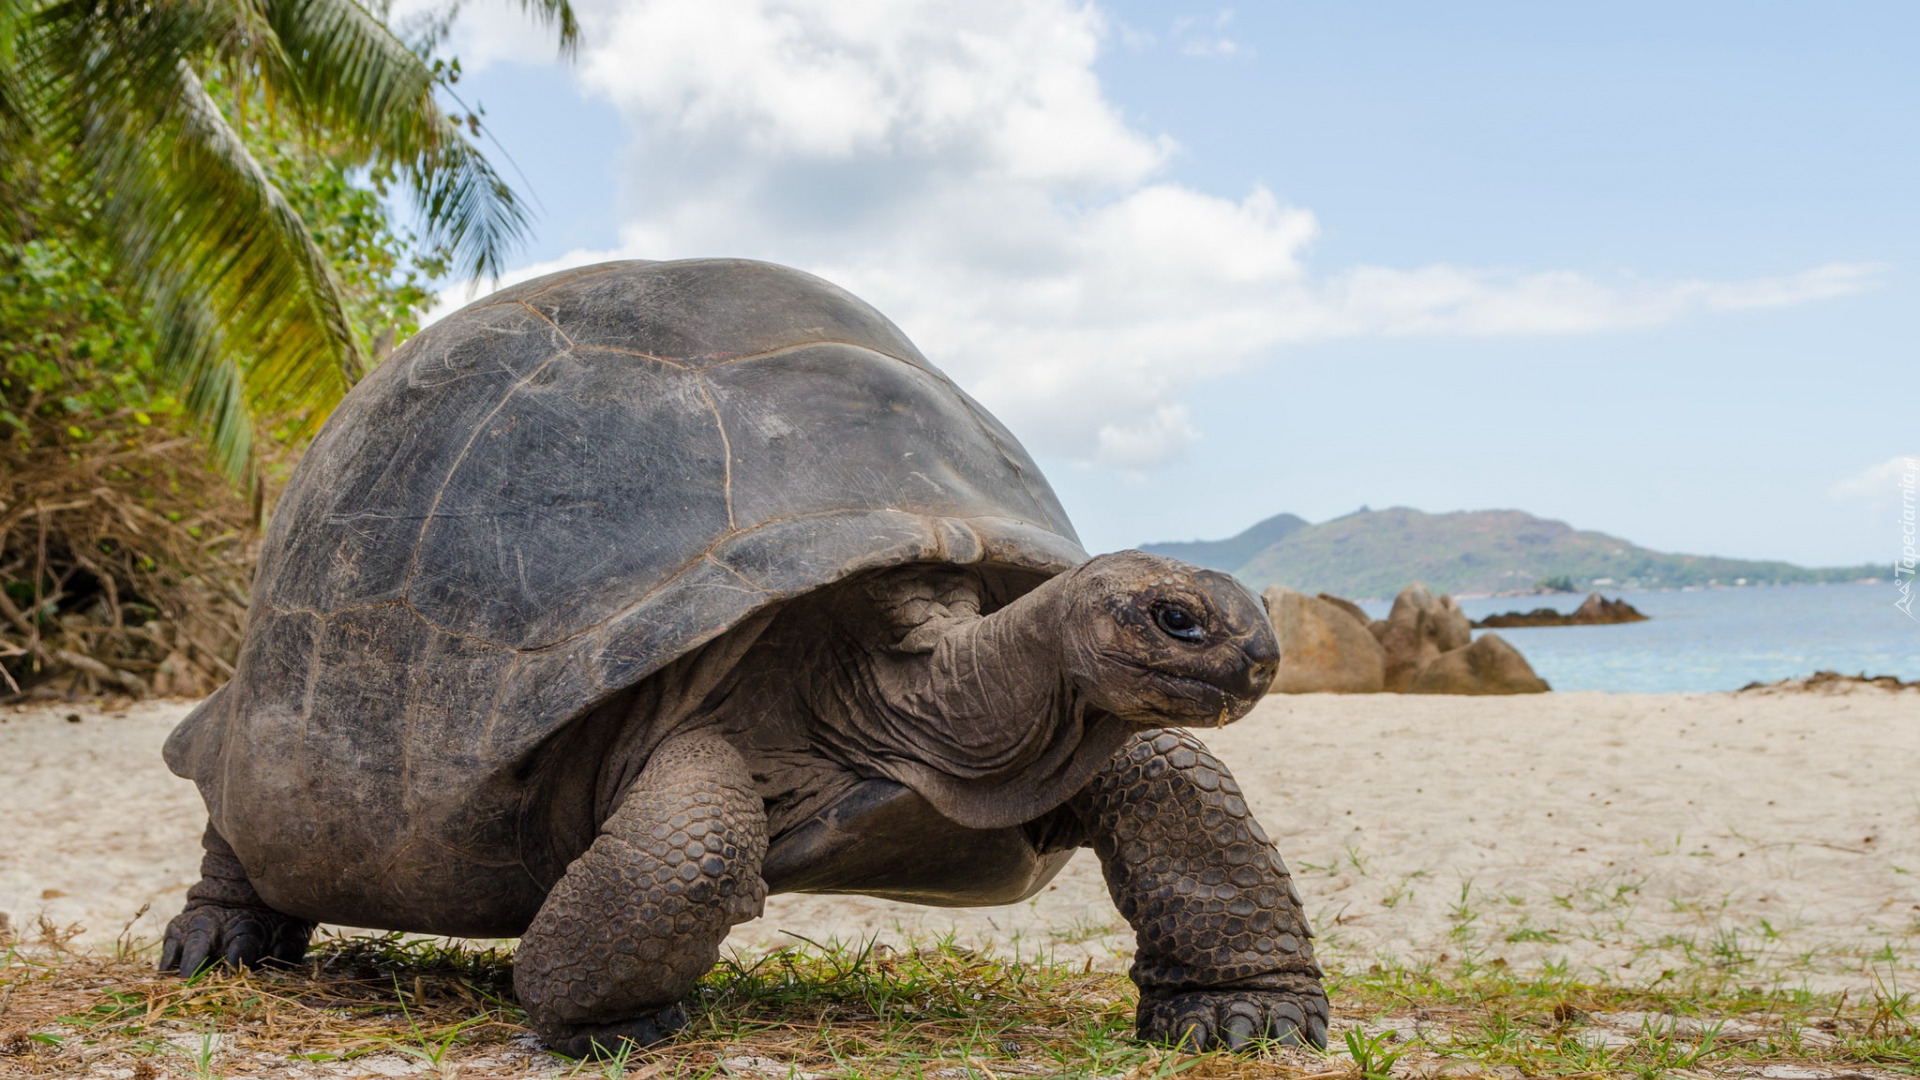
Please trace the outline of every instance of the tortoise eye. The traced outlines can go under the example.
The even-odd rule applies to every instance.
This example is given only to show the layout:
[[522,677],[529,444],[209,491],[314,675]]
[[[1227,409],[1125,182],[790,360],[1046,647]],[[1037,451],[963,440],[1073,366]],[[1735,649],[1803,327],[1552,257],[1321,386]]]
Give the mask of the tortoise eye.
[[1205,639],[1204,631],[1195,616],[1186,608],[1175,604],[1156,605],[1154,613],[1154,620],[1157,627],[1169,636],[1188,643],[1196,643]]

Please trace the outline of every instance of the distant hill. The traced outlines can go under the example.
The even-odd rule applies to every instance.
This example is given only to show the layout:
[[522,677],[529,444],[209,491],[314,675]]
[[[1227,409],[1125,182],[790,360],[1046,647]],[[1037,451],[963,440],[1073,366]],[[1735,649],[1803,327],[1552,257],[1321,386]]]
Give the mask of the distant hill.
[[1214,541],[1167,542],[1143,546],[1142,550],[1186,561],[1204,567],[1230,572],[1236,571],[1263,550],[1300,530],[1310,528],[1310,523],[1294,514],[1283,513],[1262,521],[1231,538]]
[[1810,570],[1791,563],[1660,553],[1612,536],[1513,510],[1432,513],[1398,507],[1376,511],[1366,509],[1316,525],[1288,513],[1271,518],[1228,540],[1145,544],[1141,549],[1232,572],[1257,590],[1276,583],[1311,593],[1321,591],[1357,598],[1387,598],[1415,580],[1455,595],[1536,592],[1544,582],[1559,578],[1576,591],[1604,588],[1667,588],[1694,585],[1772,584],[1842,582],[1880,575],[1875,565]]

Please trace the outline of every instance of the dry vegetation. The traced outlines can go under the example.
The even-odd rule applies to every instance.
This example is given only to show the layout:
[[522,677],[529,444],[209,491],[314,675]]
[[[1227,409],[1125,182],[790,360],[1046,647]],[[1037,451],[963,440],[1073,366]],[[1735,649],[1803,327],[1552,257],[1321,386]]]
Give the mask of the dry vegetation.
[[[159,425],[142,426],[129,417],[111,417],[115,438],[79,437],[47,429],[0,460],[0,658],[5,660],[0,697],[72,700],[105,695],[202,695],[230,675],[245,611],[256,510],[206,464],[202,446]],[[162,506],[195,508],[181,513],[161,512]],[[36,427],[51,427],[26,408]]]
[[1273,1047],[1256,1056],[1187,1055],[1130,1041],[1131,987],[1119,973],[980,954],[944,943],[913,951],[809,945],[724,962],[701,986],[689,1030],[675,1043],[610,1062],[577,1063],[550,1056],[526,1032],[512,996],[507,952],[392,937],[329,938],[297,973],[210,974],[188,982],[153,975],[149,957],[125,945],[114,955],[68,952],[45,926],[39,942],[0,953],[0,1076],[43,1077],[437,1076],[826,1077],[909,1076],[984,1078],[1031,1076],[1349,1079],[1475,1075],[1592,1077],[1725,1076],[1827,1077],[1920,1075],[1920,1011],[1911,994],[1886,985],[1869,995],[1821,995],[1745,987],[1710,969],[1666,974],[1652,987],[1583,984],[1552,972],[1518,975],[1501,965],[1410,968],[1382,964],[1331,979],[1337,1018],[1331,1054]]

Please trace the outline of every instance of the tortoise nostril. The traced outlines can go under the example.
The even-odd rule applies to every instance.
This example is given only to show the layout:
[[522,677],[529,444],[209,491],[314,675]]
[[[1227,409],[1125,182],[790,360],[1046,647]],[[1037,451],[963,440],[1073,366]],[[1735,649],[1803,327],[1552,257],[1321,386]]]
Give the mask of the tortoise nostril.
[[1277,668],[1281,658],[1281,652],[1277,638],[1271,631],[1253,633],[1243,646],[1243,651],[1250,665],[1261,668]]

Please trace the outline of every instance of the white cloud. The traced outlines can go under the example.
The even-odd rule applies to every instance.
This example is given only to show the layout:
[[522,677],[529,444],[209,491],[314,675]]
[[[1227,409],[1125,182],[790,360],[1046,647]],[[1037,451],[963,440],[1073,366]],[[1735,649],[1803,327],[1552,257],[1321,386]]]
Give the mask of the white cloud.
[[1173,34],[1179,41],[1181,54],[1191,58],[1234,57],[1248,55],[1248,51],[1236,40],[1225,33],[1227,26],[1233,21],[1234,13],[1229,7],[1218,10],[1212,19],[1206,22],[1189,17],[1176,19],[1173,24]]
[[[631,132],[621,243],[611,252],[579,252],[524,274],[606,257],[752,256],[800,266],[846,286],[897,320],[932,358],[1002,416],[1034,450],[1136,471],[1177,458],[1200,434],[1179,397],[1195,385],[1268,358],[1288,343],[1345,336],[1578,334],[1657,324],[1695,313],[1801,304],[1866,288],[1878,268],[1835,264],[1788,276],[1736,282],[1656,281],[1568,272],[1508,272],[1439,265],[1409,269],[1364,266],[1317,274],[1305,259],[1318,227],[1311,212],[1285,205],[1262,187],[1232,199],[1159,178],[1175,143],[1131,127],[1105,95],[1092,66],[1109,29],[1096,7],[1064,0],[634,0],[584,0],[580,81],[618,106]],[[468,60],[529,59],[532,35],[519,12],[505,9],[465,23],[456,44]],[[1176,26],[1175,42],[1225,41],[1226,11],[1206,25]]]
[[1201,438],[1201,434],[1191,421],[1189,409],[1183,404],[1166,404],[1157,407],[1151,415],[1130,424],[1105,424],[1097,432],[1098,459],[1104,464],[1129,472],[1136,472],[1162,463],[1184,451],[1187,445]]
[[1915,480],[1916,473],[1920,473],[1920,454],[1899,455],[1864,469],[1837,482],[1831,490],[1835,497],[1845,499],[1870,500],[1876,503],[1890,501],[1900,494],[1903,484],[1920,482]]

